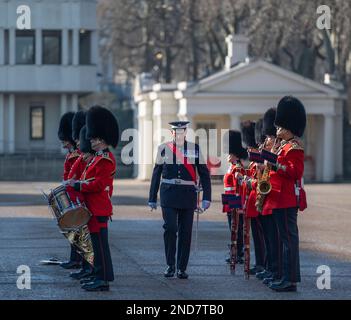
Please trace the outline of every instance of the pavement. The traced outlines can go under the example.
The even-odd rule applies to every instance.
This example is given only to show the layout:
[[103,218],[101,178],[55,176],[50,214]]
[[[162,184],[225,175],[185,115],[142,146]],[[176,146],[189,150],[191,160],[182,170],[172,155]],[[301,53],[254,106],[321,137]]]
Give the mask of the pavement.
[[[114,207],[114,219],[109,228],[110,245],[115,272],[115,280],[111,285],[111,292],[91,293],[83,291],[75,280],[68,277],[69,272],[58,266],[41,265],[40,260],[52,257],[64,260],[68,257],[69,249],[68,242],[59,232],[55,221],[49,212],[41,192],[57,186],[57,182],[20,183],[0,181],[0,300],[30,300],[53,299],[63,300],[88,299],[115,299],[119,300],[134,299],[151,300],[246,299],[285,300],[298,299],[351,299],[351,239],[349,232],[351,225],[351,184],[325,184],[307,185],[309,208],[299,216],[299,225],[301,246],[301,266],[302,280],[297,293],[274,293],[253,277],[248,280],[244,279],[242,264],[238,266],[236,275],[230,275],[229,268],[225,263],[229,234],[225,216],[221,213],[219,200],[222,186],[214,185],[213,203],[209,211],[200,216],[198,245],[196,251],[194,240],[188,270],[190,276],[188,280],[166,279],[162,275],[165,265],[162,231],[162,219],[160,209],[151,213],[146,205],[149,183],[132,180],[116,180],[113,199]],[[21,265],[29,266],[31,274],[31,289],[19,290],[16,285],[19,275],[16,269]],[[317,273],[317,268],[322,265],[329,266],[331,274],[331,289],[321,290],[317,288],[317,281],[321,274]]]

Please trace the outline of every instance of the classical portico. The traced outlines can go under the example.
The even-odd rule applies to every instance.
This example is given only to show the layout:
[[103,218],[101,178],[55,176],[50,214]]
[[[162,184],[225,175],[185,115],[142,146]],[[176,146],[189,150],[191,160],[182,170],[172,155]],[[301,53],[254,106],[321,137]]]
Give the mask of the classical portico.
[[[259,60],[254,62],[247,61],[208,77],[194,84],[179,83],[172,97],[171,87],[163,88],[161,84],[154,86],[147,96],[139,101],[139,129],[142,129],[142,123],[147,119],[152,122],[153,131],[155,135],[155,129],[167,128],[167,122],[175,118],[190,120],[193,129],[203,128],[226,129],[239,129],[242,120],[258,120],[268,108],[276,106],[281,97],[285,95],[293,95],[297,97],[304,103],[308,119],[306,131],[304,136],[305,150],[305,178],[309,181],[318,181],[329,182],[342,175],[343,170],[342,157],[343,138],[342,131],[342,96],[335,88],[307,79],[299,75],[264,61]],[[139,165],[139,178],[146,179],[150,178],[150,170],[144,170],[143,165]],[[152,150],[160,143],[159,139],[154,135]],[[144,156],[142,151],[140,156],[141,164]],[[140,109],[147,116],[140,116]],[[140,134],[147,140],[146,135],[142,133]]]

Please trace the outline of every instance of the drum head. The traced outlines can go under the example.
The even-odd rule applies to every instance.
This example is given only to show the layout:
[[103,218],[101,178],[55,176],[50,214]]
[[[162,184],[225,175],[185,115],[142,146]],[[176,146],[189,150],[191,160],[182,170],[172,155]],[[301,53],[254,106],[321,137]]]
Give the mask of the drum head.
[[67,210],[59,219],[58,223],[59,227],[63,230],[75,230],[85,225],[89,222],[91,215],[91,214],[88,209],[82,206],[78,206],[78,207],[71,209]]

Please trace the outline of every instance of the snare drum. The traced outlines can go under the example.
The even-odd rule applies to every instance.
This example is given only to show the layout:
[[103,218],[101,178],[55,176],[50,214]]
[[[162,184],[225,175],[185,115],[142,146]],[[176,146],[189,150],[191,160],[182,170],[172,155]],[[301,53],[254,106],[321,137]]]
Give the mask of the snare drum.
[[65,186],[62,185],[51,191],[48,198],[49,206],[51,209],[58,222],[58,225],[62,231],[73,231],[87,224],[90,220],[91,214],[87,208],[82,204],[73,202],[70,197],[66,190]]

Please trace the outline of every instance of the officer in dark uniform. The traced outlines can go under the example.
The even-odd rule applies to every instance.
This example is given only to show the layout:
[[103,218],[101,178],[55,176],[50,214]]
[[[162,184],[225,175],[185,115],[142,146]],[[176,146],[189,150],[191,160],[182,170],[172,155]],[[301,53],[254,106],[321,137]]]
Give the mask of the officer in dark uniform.
[[[162,211],[164,222],[164,239],[166,260],[168,267],[163,275],[166,277],[173,277],[177,268],[177,277],[180,279],[187,279],[189,275],[185,272],[188,264],[190,251],[192,230],[194,211],[199,206],[197,194],[197,171],[201,185],[203,189],[202,209],[205,210],[209,208],[211,200],[211,184],[209,171],[204,160],[202,159],[198,145],[190,142],[186,141],[186,129],[189,122],[187,121],[170,122],[172,129],[173,141],[162,144],[159,148],[155,166],[153,172],[149,196],[149,201],[148,205],[153,209],[157,209],[157,195],[161,182],[160,196]],[[176,245],[177,239],[178,235],[178,245]],[[177,250],[177,261],[175,257]]]

